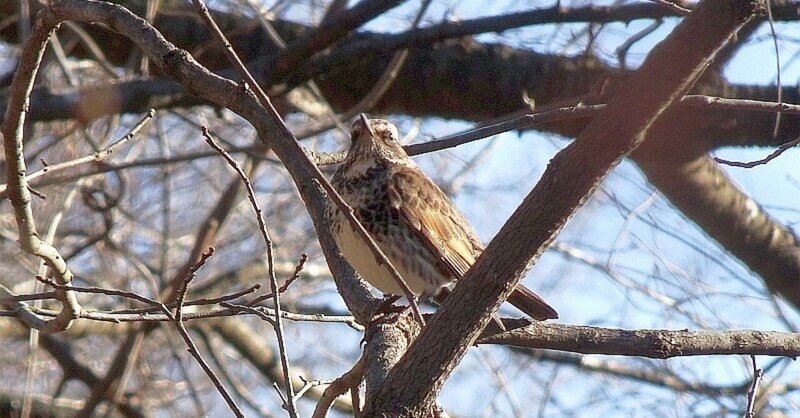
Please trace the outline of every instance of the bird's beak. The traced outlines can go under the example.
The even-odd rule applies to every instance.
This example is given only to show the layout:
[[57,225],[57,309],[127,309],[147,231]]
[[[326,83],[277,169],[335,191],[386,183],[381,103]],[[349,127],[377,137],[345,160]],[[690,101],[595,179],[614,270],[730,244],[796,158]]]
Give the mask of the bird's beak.
[[360,113],[359,117],[371,136],[374,137],[375,133],[367,117],[364,113]]

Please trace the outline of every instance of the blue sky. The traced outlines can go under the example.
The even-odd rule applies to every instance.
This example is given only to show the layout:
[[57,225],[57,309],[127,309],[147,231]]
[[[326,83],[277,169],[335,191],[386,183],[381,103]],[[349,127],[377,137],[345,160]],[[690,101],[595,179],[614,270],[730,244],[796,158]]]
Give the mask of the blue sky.
[[[524,282],[538,291],[559,310],[563,323],[633,328],[714,329],[747,328],[782,331],[786,327],[775,314],[772,302],[759,293],[761,281],[709,239],[650,186],[632,163],[624,161],[606,180],[598,192],[569,223],[553,247],[534,268]],[[474,416],[476,411],[489,415],[511,415],[515,402],[525,406],[537,403],[529,398],[541,395],[542,381],[551,377],[560,383],[552,397],[567,411],[599,392],[617,390],[622,403],[639,402],[636,410],[645,411],[647,406],[629,393],[652,395],[656,400],[664,397],[651,387],[554,368],[501,349],[480,348],[472,350],[444,391],[442,401],[447,410],[461,416]],[[416,159],[434,179],[447,182],[478,154],[488,153],[475,170],[470,172],[455,199],[487,243],[537,181],[551,157],[569,142],[553,135],[527,132],[511,133]],[[795,226],[800,222],[800,177],[797,173],[798,150],[793,149],[768,164],[751,169],[725,168],[729,174],[745,191],[784,224]],[[760,85],[774,83],[776,78],[775,51],[766,26],[756,37],[759,41],[743,47],[725,71],[731,82]],[[482,40],[502,42],[543,52],[579,53],[585,45],[579,42],[565,48],[566,38],[581,31],[582,25],[548,25],[480,36]],[[721,385],[740,382],[749,378],[749,364],[739,356],[672,360],[655,364],[668,364],[689,378],[702,378]],[[531,3],[545,7],[553,2],[505,1],[456,1],[434,4],[427,15],[434,23],[444,17],[463,19],[531,8]],[[796,87],[800,73],[797,56],[800,27],[777,23],[783,85]],[[598,55],[613,62],[615,48],[631,34],[644,29],[646,22],[633,22],[629,25],[611,24],[603,28],[596,41]],[[328,326],[294,324],[287,329],[298,356],[314,355],[320,330]],[[366,26],[372,30],[403,30],[419,2],[411,2]],[[425,121],[415,143],[467,129],[468,123],[433,119]],[[637,66],[653,44],[667,35],[676,22],[674,18],[630,49],[627,64]],[[327,331],[340,337],[324,345],[344,357],[358,355],[356,331]],[[748,161],[762,158],[773,150],[732,148],[717,150],[715,154],[726,159]],[[324,370],[345,371],[351,362],[338,359]],[[508,394],[497,392],[496,385],[505,378],[512,382]],[[800,318],[794,309],[784,309],[789,322],[800,325]],[[408,119],[390,117],[405,133],[411,125]],[[610,405],[604,405],[603,416],[623,416]],[[673,301],[683,313],[664,309],[663,301]],[[798,366],[793,364],[784,380],[798,377]],[[638,364],[640,360],[611,358],[616,361]],[[557,409],[548,409],[545,415],[560,416]],[[297,3],[297,16],[303,15],[303,3]],[[591,357],[608,360],[604,355]]]
[[[761,281],[705,235],[648,184],[633,163],[623,162],[569,224],[556,242],[562,251],[551,249],[532,270],[525,282],[552,302],[561,314],[560,322],[631,328],[716,329],[752,328],[766,330],[786,330],[785,324],[775,316],[773,302],[761,295]],[[487,243],[538,179],[550,158],[568,142],[545,133],[505,133],[494,138],[417,159],[435,178],[448,179],[476,155],[487,151],[487,141],[498,141],[455,199]],[[794,148],[769,164],[751,169],[724,168],[737,184],[785,225],[796,225],[800,220],[800,181],[796,169],[799,152]],[[776,83],[775,48],[765,26],[756,36],[757,41],[741,49],[724,72],[731,82],[760,85]],[[701,376],[709,382],[722,385],[748,380],[751,373],[749,362],[740,357],[705,357],[667,361],[690,376]],[[795,58],[800,31],[791,25],[777,24],[783,85],[796,86],[800,68]],[[465,404],[458,394],[482,380],[457,373],[444,394],[443,401],[451,412],[468,414],[486,405],[477,400]],[[599,54],[613,62],[616,45],[647,24],[633,21],[630,25],[612,24],[603,29],[597,41]],[[554,25],[482,36],[488,40],[530,45],[543,36],[553,34]],[[673,19],[630,49],[627,65],[637,66],[653,44],[667,35],[674,25]],[[773,149],[747,148],[728,148],[715,151],[716,155],[730,160],[750,161],[765,157]],[[465,129],[467,125],[456,121],[430,120],[423,124],[423,133],[439,137]],[[586,381],[575,375],[557,388],[572,387],[575,401],[597,390],[596,384],[604,379]],[[458,2],[459,17],[468,19],[471,13],[492,14],[489,2]],[[565,255],[563,249],[580,249],[581,255],[620,277],[614,278]],[[485,360],[481,354],[472,354],[461,367],[474,372]],[[512,373],[519,358],[495,353],[507,373]],[[683,313],[666,313],[662,301],[671,299]],[[510,414],[509,403],[501,399],[493,402],[503,414]],[[796,310],[784,309],[789,323],[800,324]],[[715,411],[717,406],[700,402],[694,412]],[[788,376],[798,376],[797,365],[791,364]],[[562,27],[559,32],[567,35],[575,31]],[[634,390],[648,392],[654,389],[640,386]],[[603,416],[624,416],[608,410]],[[558,50],[558,43],[552,43],[554,52]],[[512,2],[522,8],[530,5]],[[467,379],[457,384],[458,376]],[[569,396],[560,400],[568,403]]]

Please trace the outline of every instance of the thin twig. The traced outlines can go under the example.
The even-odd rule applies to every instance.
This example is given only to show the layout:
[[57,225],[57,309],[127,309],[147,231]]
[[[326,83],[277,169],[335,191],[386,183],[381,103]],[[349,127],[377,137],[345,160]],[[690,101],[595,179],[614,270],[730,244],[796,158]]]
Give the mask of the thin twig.
[[11,296],[6,296],[0,297],[0,304],[15,302],[19,302],[35,300],[54,299],[56,296],[56,292],[51,291],[49,292],[43,292]]
[[[302,253],[299,261],[295,268],[293,274],[286,281],[276,292],[283,294],[293,282],[298,279],[303,268],[305,264],[308,260],[308,256],[306,253]],[[273,298],[273,293],[269,293],[258,297],[247,303],[247,306],[254,306],[260,302],[268,299]]]
[[281,404],[283,405],[287,405],[288,401],[285,394],[282,392],[277,382],[275,380],[272,385],[276,392],[278,396],[281,400]]
[[309,390],[317,386],[326,385],[331,385],[334,381],[333,379],[325,380],[309,380],[311,381],[305,379],[301,376],[298,377],[304,382],[304,386],[300,388],[295,395],[297,400],[301,399],[305,394]]
[[174,316],[166,305],[162,305],[162,312],[174,322],[179,332],[186,343],[190,354],[195,358],[225,400],[229,407],[237,417],[244,417],[244,414],[240,408],[211,368],[200,353],[183,323],[182,303],[185,297],[189,284],[195,276],[198,269],[202,267],[206,261],[213,253],[213,248],[210,248],[208,252],[203,253],[199,261],[192,266],[189,273],[183,280],[183,285],[179,290],[177,296],[177,303]]
[[[425,143],[408,145],[404,147],[409,155],[415,155],[432,152],[454,147],[510,131],[523,129],[538,125],[569,119],[594,117],[605,108],[606,104],[564,107],[544,112],[521,115],[514,115],[506,119],[492,124],[471,129],[467,131]],[[729,99],[717,97],[700,95],[685,95],[679,103],[683,105],[743,111],[770,112],[781,112],[789,114],[800,114],[800,105],[740,99]]]
[[248,312],[253,314],[268,322],[274,326],[276,321],[273,318],[275,312],[266,313],[258,308],[253,307],[244,305],[239,305],[225,302],[220,304],[222,306],[228,308],[232,310],[239,311]]
[[241,73],[247,85],[253,92],[259,102],[280,132],[288,140],[288,144],[295,148],[296,156],[304,158],[300,161],[308,173],[325,191],[328,196],[342,212],[359,237],[367,243],[373,254],[380,263],[386,266],[393,278],[398,284],[409,301],[415,318],[423,326],[425,322],[413,293],[403,278],[366,230],[356,218],[352,210],[314,164],[309,159],[267,96],[244,65],[230,45],[226,38],[214,21],[202,0],[193,0],[195,6],[199,9],[200,15],[215,37],[225,46],[224,50],[230,61]]
[[100,46],[90,34],[79,25],[71,21],[65,21],[62,25],[74,33],[84,46],[86,51],[92,56],[92,61],[99,64],[103,70],[105,74],[115,79],[120,78],[117,72],[117,68],[112,64],[111,64]]
[[686,95],[681,99],[680,104],[701,107],[709,107],[719,109],[723,109],[743,111],[772,112],[800,115],[800,105],[780,102],[774,102],[743,99],[733,99],[702,95]]
[[257,411],[263,417],[268,417],[273,415],[266,408],[260,405],[248,388],[246,384],[228,372],[229,366],[225,361],[223,356],[219,354],[216,345],[205,328],[201,326],[194,329],[195,333],[199,335],[211,360],[215,365],[221,376],[221,378],[228,382],[234,393],[252,409]]
[[800,137],[786,143],[782,144],[774,151],[767,156],[761,159],[749,162],[743,162],[727,160],[718,157],[714,157],[714,160],[718,163],[730,166],[744,168],[752,168],[757,166],[766,164],[781,155],[787,150],[800,144]]
[[[150,306],[145,308],[127,309],[116,310],[108,312],[110,314],[143,314],[161,311],[162,302],[157,301],[138,294],[134,292],[130,292],[113,289],[109,289],[92,287],[82,287],[61,285],[56,283],[49,279],[37,277],[37,279],[48,285],[61,290],[73,291],[77,293],[84,293],[103,294],[111,296],[118,296],[142,302]],[[183,306],[213,305],[232,300],[257,291],[262,285],[256,284],[241,291],[213,298],[201,298],[183,302]],[[16,301],[23,301],[45,299],[53,299],[56,292],[42,292],[39,293],[5,297],[0,298],[0,303]],[[176,302],[165,304],[169,308],[176,308]]]
[[[538,125],[571,119],[594,117],[605,108],[606,104],[595,104],[564,107],[538,113],[520,114],[516,112],[505,118],[487,125],[480,126],[455,134],[423,143],[407,145],[404,148],[409,155],[418,155],[455,147],[490,137],[501,133],[529,128]],[[731,99],[701,95],[686,95],[681,100],[679,104],[689,106],[744,111],[767,112],[780,112],[789,114],[800,115],[800,105],[743,99]],[[319,165],[324,165],[340,163],[346,158],[346,153],[310,153],[310,157]]]
[[616,48],[616,53],[619,64],[620,70],[624,71],[628,70],[626,65],[628,52],[633,45],[656,31],[663,23],[663,19],[655,19],[645,28],[629,37]]
[[[201,298],[183,302],[183,306],[192,306],[215,305],[235,299],[253,292],[261,287],[260,283],[244,290],[230,294],[221,296],[214,298]],[[150,307],[131,309],[122,309],[108,312],[112,314],[143,314],[160,311],[161,310],[160,305],[157,307]],[[176,302],[166,304],[167,307],[172,308],[176,307]],[[80,289],[76,290],[80,292]]]
[[749,390],[747,394],[747,405],[746,412],[744,416],[746,418],[754,418],[754,409],[756,396],[758,387],[761,380],[763,376],[763,370],[757,367],[756,359],[754,355],[750,355],[753,367],[753,374],[754,372],[752,383]]
[[[182,323],[182,313],[183,305],[189,284],[196,276],[197,271],[204,266],[207,260],[213,255],[215,251],[214,247],[209,247],[207,251],[201,254],[200,259],[190,268],[188,274],[183,279],[182,284],[178,290],[176,301],[175,314],[175,319],[178,323]],[[167,305],[161,305],[165,307]]]
[[666,0],[650,0],[671,10],[679,14],[684,15],[691,13],[691,9],[685,7],[672,1]]
[[[173,321],[172,317],[168,317],[162,314],[148,312],[132,313],[102,312],[94,311],[84,311],[75,319],[83,319],[104,322],[120,323],[127,322],[158,322]],[[256,314],[254,310],[261,311],[270,316],[275,316],[275,310],[267,307],[253,307],[225,302],[218,303],[227,309],[212,310],[204,312],[197,312],[183,313],[183,321],[236,316],[246,313]],[[300,322],[335,323],[344,324],[358,331],[363,331],[364,327],[356,322],[354,316],[333,316],[322,314],[304,314],[281,311],[281,317],[285,319]],[[31,307],[23,302],[15,302],[19,305],[12,310],[0,310],[0,316],[17,317],[24,314],[51,318],[56,316],[58,312],[53,310]],[[10,300],[16,296],[4,286],[0,285],[0,294],[4,294]],[[161,307],[166,305],[161,305],[158,310],[163,311]]]
[[156,300],[148,298],[133,292],[130,292],[113,289],[108,289],[92,287],[85,287],[62,285],[55,282],[48,278],[40,276],[35,276],[36,280],[37,280],[56,289],[81,293],[102,294],[112,296],[117,296],[135,300],[160,309],[162,303]]
[[436,151],[461,145],[505,132],[527,128],[535,125],[547,123],[568,118],[579,118],[595,116],[606,106],[600,103],[599,105],[580,106],[566,107],[544,112],[519,116],[514,116],[506,120],[472,129],[462,133],[445,137],[438,140],[419,144],[415,144],[404,147],[409,155],[414,155]]
[[295,267],[295,269],[292,275],[278,290],[281,293],[285,292],[292,283],[299,278],[302,271],[309,258],[307,253],[302,253],[298,262]]
[[[156,114],[152,108],[127,134],[106,148],[89,155],[61,163],[50,165],[45,164],[45,167],[37,171],[26,176],[27,181],[31,181],[46,174],[55,172],[70,168],[76,167],[82,164],[101,161],[116,151],[136,136],[149,120]],[[6,193],[6,185],[0,185],[0,197]]]
[[[206,158],[217,157],[218,153],[211,151],[204,152],[194,152],[176,156],[169,158],[158,157],[150,158],[143,158],[138,160],[121,163],[115,163],[107,162],[102,165],[98,165],[74,174],[65,174],[56,178],[43,177],[34,182],[37,187],[71,183],[78,179],[104,173],[119,171],[132,168],[137,168],[155,166],[166,166],[174,164]],[[258,151],[263,148],[255,147],[237,147],[230,150],[230,152],[242,152],[254,157]],[[36,194],[43,199],[46,198],[43,194],[34,190],[29,186],[29,190],[32,194]],[[0,190],[0,198],[5,198],[5,193]],[[257,158],[266,159],[262,155]]]
[[[780,49],[778,44],[778,40],[774,25],[774,19],[771,5],[772,1],[768,0],[765,2],[768,18],[768,23],[774,48],[776,69],[777,101],[779,104],[783,102],[782,81],[781,73],[782,74],[780,59]],[[779,111],[776,115],[775,123],[773,131],[773,137],[777,137],[779,132],[780,125],[782,117],[782,113]]]
[[[350,370],[340,377],[334,380],[321,396],[313,413],[312,418],[324,418],[336,398],[346,393],[348,389],[357,393],[357,388],[363,377],[365,362],[363,355]],[[352,405],[357,416],[360,409],[360,405],[355,403]]]
[[260,289],[262,284],[257,283],[252,286],[248,288],[241,291],[218,297],[214,298],[203,298],[197,299],[190,301],[185,302],[184,306],[200,305],[204,305],[219,304],[219,303],[235,299],[254,292]]
[[[521,115],[516,111],[506,118],[486,125],[477,126],[468,130],[423,143],[406,145],[402,148],[411,156],[434,152],[463,145],[506,132],[523,129],[538,125],[566,119],[583,118],[595,116],[606,107],[603,103],[598,105],[564,107],[545,112],[525,114]],[[340,163],[346,158],[346,153],[313,153],[309,156],[319,165],[324,165]]]
[[244,414],[216,375],[199,352],[182,322],[177,320],[165,305],[163,311],[166,316],[171,317],[171,320],[175,322],[176,326],[187,345],[189,353],[194,357],[212,381],[231,409],[237,417],[244,417]]
[[248,198],[255,213],[261,234],[266,246],[266,255],[269,279],[275,311],[275,321],[270,321],[275,329],[278,342],[280,359],[283,369],[288,401],[284,406],[292,418],[297,418],[298,414],[294,399],[294,389],[292,384],[291,375],[281,316],[280,293],[278,288],[274,265],[273,243],[270,237],[262,211],[259,205],[251,182],[247,175],[235,160],[220,146],[214,140],[205,125],[202,132],[206,142],[224,158],[233,169],[237,172],[246,188]]

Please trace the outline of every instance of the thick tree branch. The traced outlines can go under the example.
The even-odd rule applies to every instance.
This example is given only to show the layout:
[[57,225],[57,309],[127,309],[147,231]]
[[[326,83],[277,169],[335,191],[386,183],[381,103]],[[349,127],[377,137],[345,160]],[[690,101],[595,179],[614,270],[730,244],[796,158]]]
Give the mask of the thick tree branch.
[[669,159],[645,160],[636,160],[648,178],[673,204],[734,255],[745,263],[764,280],[770,290],[778,293],[796,306],[800,306],[800,249],[797,236],[788,228],[775,221],[752,199],[744,194],[728,177],[713,159],[706,155],[686,161]]
[[[638,71],[616,91],[602,117],[596,118],[573,143],[557,154],[537,185],[525,199],[450,296],[440,308],[398,365],[392,370],[367,415],[378,415],[391,412],[402,417],[428,413],[445,381],[496,311],[533,262],[542,253],[578,207],[585,201],[597,185],[622,158],[644,140],[647,131],[670,105],[688,92],[719,48],[735,34],[736,30],[755,15],[755,5],[749,1],[706,0],[651,52]],[[686,50],[686,44],[693,44],[693,49]]]
[[312,33],[289,44],[276,63],[277,72],[283,72],[296,67],[316,53],[321,51],[342,38],[368,21],[389,10],[401,4],[404,0],[363,0],[356,5],[335,15],[331,19],[327,19]]
[[[614,80],[624,81],[624,73],[591,56],[570,57],[542,54],[502,45],[478,43],[469,39],[444,41],[431,47],[412,48],[406,66],[384,98],[375,107],[376,112],[452,118],[481,121],[524,108],[521,92],[526,91],[540,107],[559,102],[563,104],[596,94],[604,84]],[[85,120],[115,112],[136,112],[152,107],[196,105],[199,99],[185,97],[174,83],[160,79],[119,83],[115,85],[58,96],[46,92],[34,93],[33,104],[39,103],[39,97],[51,99],[33,107],[30,117],[34,120],[69,117]],[[692,151],[728,145],[750,145],[773,146],[792,140],[800,125],[800,117],[784,117],[779,136],[772,136],[773,116],[743,111],[722,111],[715,109],[691,109],[681,114],[682,140],[669,151],[690,145]],[[358,103],[389,61],[389,52],[367,54],[354,61],[328,69],[318,83],[335,110],[342,112]],[[195,55],[205,66],[231,77],[227,62],[216,48],[210,47],[206,31],[185,5],[170,5],[154,22],[170,41],[187,50],[202,50]],[[234,14],[216,13],[215,18],[225,32],[232,32],[231,41],[244,60],[250,62],[254,73],[264,76],[258,81],[265,82],[271,57],[278,53],[255,22]],[[774,86],[730,85],[715,73],[705,76],[695,93],[717,96],[772,101],[777,95]],[[602,21],[629,16],[629,12],[613,12],[608,10],[651,11],[662,14],[664,9],[657,5],[636,4],[609,8],[561,9],[557,14],[565,19],[581,20],[580,15],[587,13]],[[95,26],[87,28],[100,44],[107,45],[109,61],[122,66],[130,54],[131,43],[122,37]],[[538,126],[541,130],[574,137],[585,127],[589,118]],[[309,36],[310,27],[276,20],[274,26],[288,42]],[[384,36],[360,32],[354,42],[385,50]],[[776,6],[783,10],[782,19],[796,19],[797,2],[785,2]],[[785,102],[799,103],[797,89],[786,87],[782,92]],[[515,15],[487,18],[529,24],[538,22],[519,18]],[[296,68],[292,73],[301,82],[309,78]],[[278,102],[281,110],[291,111],[291,104]],[[7,39],[13,39],[13,33],[0,32]],[[349,46],[345,44],[332,49],[332,53]],[[461,26],[472,21],[443,24]],[[76,48],[72,53],[80,56],[82,49]],[[523,13],[547,14],[540,10]],[[5,9],[0,5],[0,18]]]
[[[535,323],[481,338],[478,342],[484,344],[502,344],[520,347],[556,350],[586,354],[598,354],[632,356],[662,359],[681,356],[716,355],[764,355],[794,357],[800,356],[800,339],[796,333],[751,330],[698,331],[678,330],[649,330],[645,329],[629,330],[546,323]],[[514,320],[507,320],[503,322],[509,329]]]

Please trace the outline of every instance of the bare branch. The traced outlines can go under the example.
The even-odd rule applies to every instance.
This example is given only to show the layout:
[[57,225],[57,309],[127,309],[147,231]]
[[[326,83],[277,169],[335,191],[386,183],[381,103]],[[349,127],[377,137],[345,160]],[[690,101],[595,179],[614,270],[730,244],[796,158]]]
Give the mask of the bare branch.
[[[336,379],[326,388],[318,402],[311,418],[324,418],[336,398],[344,394],[349,390],[354,391],[358,391],[358,386],[363,378],[364,370],[364,357],[362,356],[350,370],[343,375]],[[359,405],[354,404],[354,409],[359,410]],[[358,411],[353,415],[358,416]]]
[[587,354],[597,354],[635,356],[663,359],[680,356],[717,355],[762,355],[794,357],[800,356],[800,342],[794,333],[770,331],[740,330],[708,331],[666,330],[652,330],[644,329],[630,330],[546,323],[535,323],[518,327],[526,320],[505,320],[504,323],[509,330],[480,338],[479,342],[489,344],[505,344],[520,347],[555,350]]
[[702,95],[686,95],[681,99],[681,103],[687,105],[702,108],[708,107],[709,108],[753,111],[760,112],[783,113],[799,115],[800,113],[800,105],[780,102],[773,102],[744,99],[733,99]]
[[[25,251],[42,259],[51,270],[59,284],[67,285],[73,281],[73,274],[56,248],[40,239],[34,221],[31,197],[26,178],[26,166],[23,150],[23,137],[25,118],[27,112],[29,96],[34,84],[44,51],[52,32],[59,22],[52,14],[45,13],[36,22],[31,35],[22,51],[19,64],[13,80],[2,128],[9,196],[12,203],[19,232],[20,245]],[[31,327],[45,333],[61,332],[69,328],[72,322],[81,313],[81,308],[73,292],[59,290],[56,297],[62,302],[62,309],[58,316],[49,320],[36,320],[23,305],[15,305],[20,311],[18,318]],[[2,292],[7,293],[4,286]]]
[[[288,402],[284,406],[291,417],[297,418],[298,414],[294,399],[294,389],[291,383],[291,373],[286,350],[286,345],[281,317],[280,290],[279,292],[274,266],[273,244],[261,209],[256,198],[251,182],[245,172],[229,154],[213,140],[207,128],[203,126],[202,131],[207,143],[221,155],[231,165],[240,177],[245,187],[259,226],[259,230],[266,246],[266,254],[268,273],[273,300],[275,307],[275,320],[273,324],[277,336],[281,361],[284,371],[284,375],[287,394],[286,398]],[[214,22],[202,0],[194,0],[196,5],[201,9],[201,15],[208,23],[211,30],[224,42],[226,49],[235,57],[230,45]],[[236,63],[243,67],[242,63],[237,59]]]
[[[424,325],[424,320],[416,303],[416,299],[405,281],[363,226],[355,217],[352,210],[319,170],[311,161],[299,145],[270,100],[233,50],[223,34],[216,25],[206,9],[201,15],[208,24],[215,36],[226,46],[225,51],[230,61],[242,74],[247,84],[252,90],[261,106],[274,125],[269,127],[276,130],[287,149],[289,154],[281,158],[294,175],[301,175],[292,171],[289,162],[293,159],[297,161],[302,168],[302,174],[323,187],[328,196],[342,212],[359,237],[365,241],[376,258],[386,267],[402,289],[409,302],[416,319]],[[261,140],[267,140],[262,135]]]
[[279,73],[296,67],[318,52],[324,49],[371,19],[400,4],[405,0],[381,0],[375,1],[363,0],[356,5],[339,13],[334,17],[326,21],[315,31],[306,37],[299,39],[288,45],[283,56],[278,59],[276,66]]
[[747,394],[747,405],[746,409],[745,418],[752,418],[755,416],[754,411],[755,402],[759,384],[763,376],[764,370],[757,367],[756,359],[754,355],[751,355],[751,359],[753,367],[753,378],[752,383],[749,390]]
[[[302,253],[299,261],[295,268],[293,274],[289,277],[279,289],[276,291],[281,294],[285,292],[292,283],[299,278],[303,268],[308,260],[308,256],[306,253]],[[260,296],[252,300],[247,303],[248,306],[253,306],[265,300],[273,298],[273,292]]]
[[[639,69],[624,85],[618,87],[602,118],[595,118],[581,135],[552,159],[542,178],[503,227],[471,269],[440,308],[401,361],[390,373],[368,414],[393,411],[410,416],[416,413],[428,413],[445,381],[484,327],[530,266],[551,242],[574,212],[588,197],[613,166],[644,140],[646,132],[663,113],[692,87],[717,50],[735,34],[739,27],[755,16],[755,6],[751,1],[706,0],[690,15],[682,21],[668,37],[653,50]],[[708,27],[707,20],[713,18],[717,23],[713,29]],[[685,49],[686,42],[692,42],[694,46],[690,52]],[[645,98],[640,96],[642,91],[649,91]]]
[[231,410],[238,417],[244,418],[244,414],[229,393],[222,383],[199,352],[191,337],[183,324],[182,304],[189,284],[195,276],[196,271],[204,265],[206,261],[213,253],[213,249],[209,249],[197,263],[192,267],[189,274],[184,279],[184,284],[179,291],[177,297],[177,304],[174,315],[164,304],[162,310],[165,315],[174,322],[178,330],[188,347],[189,353],[194,357],[211,380],[226,402]]
[[713,159],[718,163],[730,166],[744,168],[751,168],[768,163],[782,154],[787,150],[800,144],[800,136],[794,140],[780,145],[777,149],[762,159],[746,162],[740,162],[727,160],[716,157]]
[[[106,148],[87,156],[64,162],[57,164],[49,165],[25,177],[27,181],[31,181],[43,175],[60,171],[65,169],[72,168],[86,163],[101,161],[112,154],[126,143],[135,137],[138,133],[155,114],[155,111],[151,109],[127,134]],[[0,199],[6,198],[7,185],[0,185]]]

